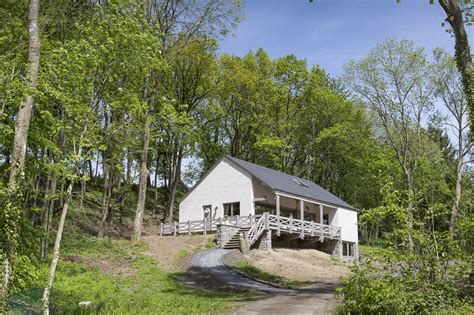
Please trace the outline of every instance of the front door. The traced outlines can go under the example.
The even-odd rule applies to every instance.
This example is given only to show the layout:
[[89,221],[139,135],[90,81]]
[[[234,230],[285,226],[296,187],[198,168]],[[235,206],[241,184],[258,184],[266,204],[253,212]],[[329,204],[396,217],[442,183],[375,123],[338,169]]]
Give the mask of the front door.
[[204,205],[203,208],[203,219],[208,220],[210,220],[212,217],[212,205]]

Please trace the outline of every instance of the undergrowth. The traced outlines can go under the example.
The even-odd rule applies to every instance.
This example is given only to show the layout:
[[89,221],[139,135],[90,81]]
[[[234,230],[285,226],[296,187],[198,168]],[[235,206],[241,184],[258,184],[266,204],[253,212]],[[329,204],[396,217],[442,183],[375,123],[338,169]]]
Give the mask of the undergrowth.
[[[204,314],[224,313],[230,311],[232,303],[237,300],[231,293],[217,292],[202,292],[186,288],[177,279],[178,273],[167,273],[160,270],[155,259],[144,256],[143,252],[147,249],[147,244],[143,243],[132,247],[128,241],[107,239],[101,240],[81,234],[67,236],[62,249],[62,258],[59,264],[51,295],[51,305],[50,309],[52,313],[114,313],[121,314],[125,313],[142,314],[156,313],[163,314]],[[49,265],[45,264],[42,267],[42,275],[37,284],[26,289],[14,293],[14,312],[33,313],[40,312],[41,296]],[[96,266],[97,262],[105,262],[113,264],[120,260],[121,272],[116,272],[113,268],[108,272],[103,272]],[[91,302],[87,308],[79,308],[79,302]]]

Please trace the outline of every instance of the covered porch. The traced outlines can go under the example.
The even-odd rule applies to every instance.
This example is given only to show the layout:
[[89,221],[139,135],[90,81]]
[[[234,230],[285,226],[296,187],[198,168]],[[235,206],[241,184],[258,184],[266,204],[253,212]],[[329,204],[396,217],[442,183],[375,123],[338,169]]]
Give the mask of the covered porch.
[[254,203],[255,215],[260,215],[266,212],[278,216],[287,217],[305,221],[328,225],[333,225],[334,219],[337,211],[337,207],[329,205],[310,199],[277,191],[273,191],[269,188],[259,183],[254,183]]

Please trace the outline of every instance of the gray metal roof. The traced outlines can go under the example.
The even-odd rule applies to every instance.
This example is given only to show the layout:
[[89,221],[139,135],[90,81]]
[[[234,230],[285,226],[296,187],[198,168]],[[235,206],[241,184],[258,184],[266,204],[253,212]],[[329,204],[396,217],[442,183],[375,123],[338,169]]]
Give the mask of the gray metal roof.
[[252,163],[236,158],[227,155],[224,157],[237,165],[268,186],[275,191],[277,191],[294,195],[305,198],[307,198],[343,208],[357,210],[336,196],[315,183],[311,181],[291,175]]

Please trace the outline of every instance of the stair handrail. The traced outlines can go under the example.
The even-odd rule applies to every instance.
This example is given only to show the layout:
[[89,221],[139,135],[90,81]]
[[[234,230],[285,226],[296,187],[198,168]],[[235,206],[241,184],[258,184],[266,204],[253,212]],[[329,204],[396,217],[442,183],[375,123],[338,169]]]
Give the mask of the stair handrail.
[[256,221],[254,221],[252,225],[247,234],[247,243],[249,248],[256,242],[263,232],[264,230],[268,229],[268,225],[269,213],[263,213],[265,214]]

